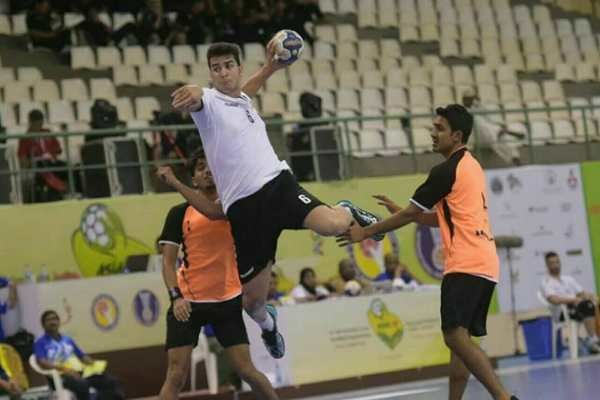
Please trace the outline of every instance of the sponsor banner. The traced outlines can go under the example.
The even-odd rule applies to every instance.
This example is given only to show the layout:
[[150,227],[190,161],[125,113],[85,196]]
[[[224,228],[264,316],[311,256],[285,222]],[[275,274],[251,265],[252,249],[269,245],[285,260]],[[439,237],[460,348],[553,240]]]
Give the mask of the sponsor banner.
[[281,308],[281,315],[285,317],[286,329],[284,333],[288,345],[290,370],[293,384],[301,384],[444,364],[449,362],[449,350],[444,346],[439,317],[439,289],[407,293],[394,293],[385,295],[348,298]]
[[[156,240],[161,231],[164,220],[170,207],[183,201],[178,194],[152,194],[140,196],[122,196],[114,198],[0,207],[0,218],[3,222],[0,228],[0,255],[3,260],[3,274],[17,278],[23,277],[28,265],[38,275],[42,266],[46,265],[51,277],[83,276],[88,277],[122,272],[130,256],[154,253]],[[319,279],[325,280],[337,274],[337,263],[344,257],[354,258],[365,277],[373,278],[383,271],[383,255],[390,252],[398,254],[411,273],[424,283],[439,283],[441,267],[439,255],[439,237],[436,232],[426,228],[417,234],[416,226],[412,225],[387,235],[383,242],[368,241],[345,249],[339,248],[333,238],[324,238],[307,231],[285,231],[278,244],[278,260],[283,274],[282,289],[290,288],[297,283],[300,269],[307,266],[315,267]],[[426,178],[421,175],[410,176],[375,178],[329,183],[311,183],[303,186],[323,201],[332,204],[342,199],[350,199],[357,204],[385,216],[388,212],[378,205],[372,195],[385,194],[402,206],[406,206],[415,189]],[[39,229],[41,220],[45,229]]]
[[160,273],[137,273],[116,276],[19,285],[19,307],[21,312],[23,327],[38,337],[43,333],[39,318],[44,310],[52,309],[58,312],[61,320],[61,331],[74,338],[84,351],[92,353],[161,345],[165,338],[165,313],[170,303]]
[[[515,301],[517,310],[522,311],[542,307],[537,295],[541,280],[546,273],[544,254],[549,251],[554,251],[561,256],[563,274],[572,275],[587,290],[595,292],[594,274],[580,171],[578,163],[553,166],[532,166],[487,171],[489,207],[492,226],[495,236],[504,235],[513,235],[522,237],[524,241],[523,248],[511,249],[511,255],[514,274]],[[498,294],[501,312],[511,311],[510,277],[506,250],[500,249],[501,273]]]
[[600,288],[600,162],[587,162],[582,164],[581,169],[584,186],[585,202],[588,218],[591,245],[595,267],[596,287],[598,291]]

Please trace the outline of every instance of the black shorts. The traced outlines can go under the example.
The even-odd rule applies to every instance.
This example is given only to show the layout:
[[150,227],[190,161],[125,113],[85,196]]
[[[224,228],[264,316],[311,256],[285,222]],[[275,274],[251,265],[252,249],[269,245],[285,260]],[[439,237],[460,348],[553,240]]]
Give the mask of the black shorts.
[[591,317],[595,317],[596,312],[595,307],[593,301],[585,300],[580,302],[577,306],[573,306],[569,305],[568,310],[570,318],[576,321],[583,321],[583,320]]
[[274,262],[279,236],[284,229],[303,229],[304,220],[311,210],[323,204],[321,201],[300,186],[290,171],[285,170],[255,193],[245,198],[236,201],[228,209],[227,214],[230,224],[236,248],[238,270],[241,282],[245,283],[251,280],[270,262]]
[[496,284],[488,279],[473,275],[461,273],[451,273],[444,276],[441,288],[441,310],[442,330],[445,331],[458,327],[465,327],[473,337],[485,336],[487,333],[486,329],[487,315],[494,289]]
[[221,345],[225,348],[240,344],[249,344],[247,333],[242,314],[242,295],[224,302],[210,303],[191,303],[192,309],[190,318],[185,322],[178,321],[175,317],[172,310],[172,306],[168,309],[166,317],[167,322],[166,349],[187,346],[196,347],[200,332],[203,326],[208,324],[212,325],[217,339]]

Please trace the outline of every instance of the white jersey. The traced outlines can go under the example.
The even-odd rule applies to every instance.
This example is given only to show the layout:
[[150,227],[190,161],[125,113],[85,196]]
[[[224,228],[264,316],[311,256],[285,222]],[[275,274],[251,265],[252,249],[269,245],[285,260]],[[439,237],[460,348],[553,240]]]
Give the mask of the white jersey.
[[286,162],[279,160],[268,138],[265,123],[254,108],[250,97],[243,93],[237,98],[230,97],[214,89],[203,88],[203,107],[200,111],[191,113],[192,117],[199,132],[216,187],[225,212],[235,201],[253,194],[285,170],[289,168]]
[[540,288],[544,297],[557,296],[567,298],[575,298],[579,293],[583,292],[583,288],[579,284],[574,278],[568,275],[561,275],[557,277],[546,275],[542,280]]

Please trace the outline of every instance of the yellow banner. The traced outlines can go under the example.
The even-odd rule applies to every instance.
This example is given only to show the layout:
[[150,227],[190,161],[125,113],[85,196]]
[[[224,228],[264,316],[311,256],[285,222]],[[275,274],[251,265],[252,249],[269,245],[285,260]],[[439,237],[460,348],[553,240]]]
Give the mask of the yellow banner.
[[[31,266],[34,273],[39,274],[42,265],[46,265],[52,277],[80,275],[86,277],[121,272],[129,255],[155,253],[155,240],[160,233],[166,215],[170,207],[183,200],[177,193],[156,195],[124,196],[115,198],[0,207],[0,237],[0,255],[3,261],[2,274],[19,278],[23,277],[27,265]],[[297,283],[299,270],[306,266],[316,267],[318,279],[325,280],[337,273],[337,263],[344,257],[353,257],[364,274],[371,279],[383,271],[383,255],[390,252],[397,253],[413,274],[424,283],[438,283],[440,274],[439,239],[434,229],[418,228],[413,225],[388,235],[382,243],[366,241],[349,249],[339,249],[333,239],[319,237],[307,231],[287,231],[282,235],[278,248],[278,258],[288,286]],[[349,199],[361,206],[375,211],[383,216],[388,214],[371,196],[384,193],[404,207],[416,188],[424,180],[423,176],[392,177],[364,179],[330,183],[305,184],[306,188],[325,202],[332,204],[341,199]]]
[[[290,368],[293,384],[299,384],[321,381],[445,364],[449,362],[449,352],[444,344],[439,321],[439,289],[426,291],[348,298],[295,306],[285,320],[286,342],[290,344]],[[319,355],[316,363],[314,354]],[[292,315],[302,314],[294,319]]]

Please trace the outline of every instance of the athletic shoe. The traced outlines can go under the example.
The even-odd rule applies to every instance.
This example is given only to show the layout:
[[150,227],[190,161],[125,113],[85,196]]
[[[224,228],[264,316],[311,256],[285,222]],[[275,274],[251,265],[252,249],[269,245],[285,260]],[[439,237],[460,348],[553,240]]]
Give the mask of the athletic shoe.
[[277,311],[275,307],[271,304],[267,304],[266,309],[267,313],[269,313],[273,320],[274,324],[274,329],[271,331],[263,330],[261,336],[266,347],[271,356],[276,359],[279,359],[283,357],[285,353],[285,344],[283,336],[278,332],[277,325]]
[[516,396],[513,395],[513,397],[512,395],[510,400],[519,400]]
[[592,354],[596,354],[600,353],[600,346],[597,345],[591,338],[587,338],[586,342],[585,340],[586,347],[589,353]]
[[[376,223],[380,221],[379,217],[369,212],[358,207],[348,200],[341,200],[336,204],[350,210],[351,214],[361,227],[365,227]],[[371,237],[373,240],[380,241],[384,239],[385,235],[384,233],[380,233]]]

